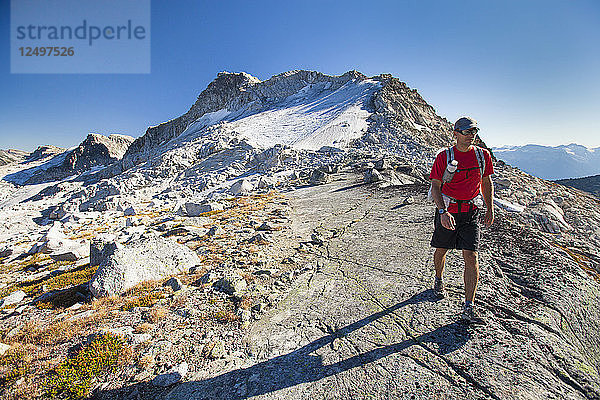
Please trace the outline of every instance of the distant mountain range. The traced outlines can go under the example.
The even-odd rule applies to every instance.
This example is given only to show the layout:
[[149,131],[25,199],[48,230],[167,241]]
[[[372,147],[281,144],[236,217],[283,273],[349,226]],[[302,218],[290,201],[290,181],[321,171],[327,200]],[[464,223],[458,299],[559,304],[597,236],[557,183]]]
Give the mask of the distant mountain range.
[[506,146],[493,148],[494,155],[498,158],[513,166],[517,167],[526,172],[544,179],[553,180],[583,177],[600,174],[600,148],[588,148],[584,146],[576,144],[563,145],[552,147],[532,144],[521,146]]

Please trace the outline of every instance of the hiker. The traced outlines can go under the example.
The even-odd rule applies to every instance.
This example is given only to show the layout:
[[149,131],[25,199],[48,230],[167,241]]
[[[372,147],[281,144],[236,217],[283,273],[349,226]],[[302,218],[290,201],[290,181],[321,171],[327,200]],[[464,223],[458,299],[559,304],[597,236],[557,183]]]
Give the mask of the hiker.
[[[434,162],[430,176],[431,184],[431,193],[436,206],[436,211],[431,246],[435,248],[434,257],[435,272],[434,291],[439,298],[445,297],[443,274],[447,251],[451,249],[461,249],[465,265],[464,273],[465,301],[462,319],[470,323],[484,323],[474,307],[474,299],[479,277],[478,252],[480,237],[480,207],[482,203],[479,194],[483,195],[486,207],[484,222],[489,227],[494,221],[493,194],[493,186],[490,175],[494,172],[489,150],[472,145],[479,130],[476,120],[469,117],[461,117],[454,125],[454,133],[456,145],[439,152]],[[456,168],[456,162],[451,161],[455,159],[458,163],[456,171],[451,175],[452,165]]]

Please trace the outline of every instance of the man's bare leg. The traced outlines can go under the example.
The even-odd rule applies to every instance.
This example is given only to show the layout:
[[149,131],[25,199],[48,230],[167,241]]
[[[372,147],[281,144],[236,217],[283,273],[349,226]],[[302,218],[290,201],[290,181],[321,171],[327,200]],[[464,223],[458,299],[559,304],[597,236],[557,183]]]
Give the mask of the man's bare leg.
[[465,265],[464,275],[465,295],[465,301],[473,302],[478,283],[479,273],[478,259],[478,255],[476,251],[467,250],[463,250],[462,252]]
[[448,249],[440,248],[436,248],[434,254],[434,263],[436,275],[436,278],[441,279],[442,279],[443,272],[445,264],[446,256]]

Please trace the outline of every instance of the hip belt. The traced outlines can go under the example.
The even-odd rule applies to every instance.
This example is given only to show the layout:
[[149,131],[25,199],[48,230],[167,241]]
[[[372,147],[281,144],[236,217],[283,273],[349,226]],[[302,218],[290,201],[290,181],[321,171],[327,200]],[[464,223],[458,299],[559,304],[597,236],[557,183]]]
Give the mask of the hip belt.
[[463,204],[468,204],[468,209],[464,212],[469,212],[476,208],[477,208],[474,204],[473,199],[467,200],[461,200],[451,199],[450,203],[456,203],[458,207],[458,211],[459,213],[463,211],[461,209]]
[[459,213],[462,212],[462,206],[468,204],[468,209],[463,212],[468,212],[473,210],[477,208],[477,207],[474,202],[474,201],[477,197],[476,195],[473,199],[465,200],[460,200],[452,198],[444,194],[442,194],[446,207],[447,209],[449,205],[453,203],[457,204]]

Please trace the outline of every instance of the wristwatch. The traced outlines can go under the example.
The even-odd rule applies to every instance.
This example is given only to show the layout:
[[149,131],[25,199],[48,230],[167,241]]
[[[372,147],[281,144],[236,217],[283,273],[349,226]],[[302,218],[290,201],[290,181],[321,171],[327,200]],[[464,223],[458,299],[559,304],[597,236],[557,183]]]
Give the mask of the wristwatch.
[[438,210],[438,211],[440,215],[444,215],[442,214],[446,213],[447,210],[443,208],[441,209]]

